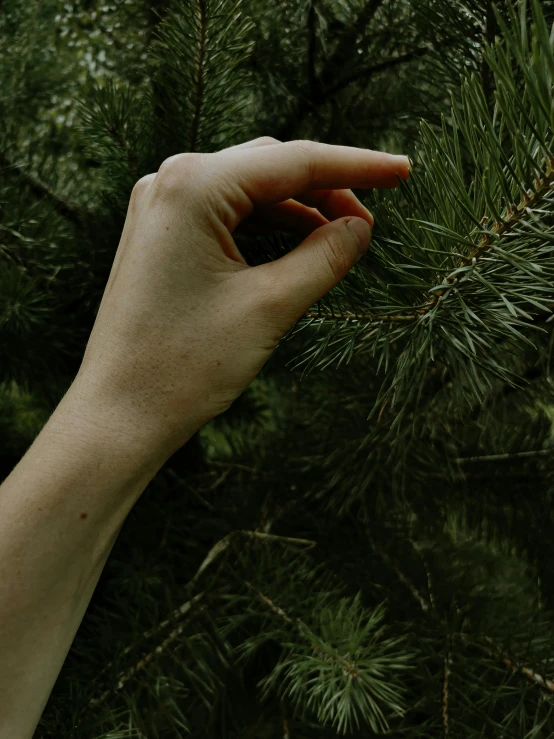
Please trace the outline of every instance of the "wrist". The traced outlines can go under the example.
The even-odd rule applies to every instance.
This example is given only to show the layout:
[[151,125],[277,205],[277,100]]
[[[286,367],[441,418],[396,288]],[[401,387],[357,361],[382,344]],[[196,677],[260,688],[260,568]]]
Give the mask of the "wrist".
[[175,451],[188,441],[203,424],[199,413],[194,412],[192,402],[188,414],[178,423],[170,418],[162,418],[156,413],[125,395],[117,396],[111,388],[82,376],[77,376],[51,418],[51,425],[56,434],[69,435],[76,441],[95,448],[101,453],[104,448],[127,462],[125,466],[151,471],[153,475]]

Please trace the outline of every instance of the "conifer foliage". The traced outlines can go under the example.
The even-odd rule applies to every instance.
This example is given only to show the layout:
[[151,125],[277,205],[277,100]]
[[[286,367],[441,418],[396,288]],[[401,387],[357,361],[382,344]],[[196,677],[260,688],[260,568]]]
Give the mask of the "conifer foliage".
[[[213,151],[263,134],[409,152],[415,164],[410,178],[393,192],[357,192],[374,213],[377,225],[371,249],[341,284],[309,311],[278,349],[262,374],[228,413],[209,424],[161,469],[126,522],[40,724],[37,737],[307,739],[347,736],[539,738],[554,734],[554,567],[547,547],[554,534],[551,352],[554,302],[554,17],[552,3],[425,0],[164,0],[146,4],[133,0],[114,7],[90,0],[85,11],[134,18],[133,44],[126,50],[126,23],[105,50],[97,40],[107,71],[84,80],[52,59],[70,60],[73,52],[55,24],[73,23],[74,3],[62,19],[55,0],[0,0],[0,409],[2,473],[8,474],[75,375],[112,264],[132,183],[178,151]],[[250,264],[277,257],[299,241],[288,233],[270,237],[236,236]],[[53,123],[52,100],[65,97],[69,123]]]

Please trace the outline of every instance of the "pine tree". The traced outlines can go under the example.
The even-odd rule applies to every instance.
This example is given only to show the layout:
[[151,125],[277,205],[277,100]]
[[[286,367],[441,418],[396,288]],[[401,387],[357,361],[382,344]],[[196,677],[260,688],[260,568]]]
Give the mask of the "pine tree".
[[[546,737],[554,735],[553,568],[547,546],[554,532],[552,456],[552,384],[550,368],[554,298],[554,39],[552,2],[411,0],[161,0],[144,6],[134,0],[108,11],[135,19],[134,46],[126,51],[127,27],[113,35],[120,48],[100,74],[95,61],[87,76],[52,61],[74,59],[75,28],[105,10],[99,2],[65,12],[62,39],[58,2],[0,3],[0,258],[2,262],[0,299],[2,468],[7,475],[75,375],[113,259],[132,183],[178,151],[213,151],[262,134],[409,152],[415,163],[410,180],[392,193],[357,193],[376,215],[372,249],[336,289],[311,310],[286,338],[262,374],[227,414],[214,420],[163,467],[126,522],[37,732],[37,737],[122,737],[305,738],[385,734],[397,737]],[[277,257],[298,243],[291,234],[236,238],[249,263]],[[67,124],[52,126],[52,97],[70,88],[78,103],[68,100]]]

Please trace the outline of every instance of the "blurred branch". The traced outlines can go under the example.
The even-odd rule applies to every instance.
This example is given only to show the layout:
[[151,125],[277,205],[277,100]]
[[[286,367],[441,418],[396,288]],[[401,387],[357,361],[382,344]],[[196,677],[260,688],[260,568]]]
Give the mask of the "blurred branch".
[[[323,89],[334,73],[336,69],[341,67],[346,59],[350,58],[352,48],[358,36],[363,33],[384,1],[385,0],[368,0],[354,22],[342,36],[335,51],[326,63],[325,67],[319,79],[314,75],[309,82],[309,94],[300,101],[297,107],[276,133],[278,139],[289,140],[298,124],[305,116],[323,103],[328,97]],[[315,23],[315,19],[312,15],[314,8],[312,1],[308,17],[309,28]],[[315,45],[315,26],[313,30]]]
[[351,58],[352,50],[359,35],[364,33],[379,9],[383,4],[385,0],[369,0],[362,9],[353,23],[343,34],[334,52],[326,64],[321,76],[321,80],[322,86],[328,86],[332,75],[334,74],[335,70],[342,68],[345,61]]
[[311,0],[308,13],[308,81],[311,98],[316,94],[317,82],[315,65],[316,47],[317,38],[316,31],[316,15],[315,6],[316,0]]
[[[494,106],[494,73],[483,55],[481,66],[481,71],[482,87],[485,99],[490,113],[492,114]],[[488,0],[484,25],[483,42],[486,45],[493,45],[497,29],[497,23],[492,0]]]
[[367,67],[363,67],[340,79],[332,86],[326,90],[326,99],[338,93],[352,82],[364,77],[370,77],[380,72],[388,70],[417,58],[423,56],[432,51],[432,48],[427,46],[414,49],[411,51],[401,55],[394,56]]
[[47,200],[52,206],[57,213],[69,220],[76,225],[82,227],[85,220],[92,215],[76,204],[63,198],[49,188],[46,184],[36,177],[26,172],[18,165],[11,162],[7,156],[0,152],[0,171],[4,174],[18,180],[28,187],[31,192],[40,200]]
[[550,448],[546,449],[511,453],[486,455],[470,457],[462,457],[455,460],[458,464],[477,462],[493,462],[504,461],[517,458],[523,458],[539,456],[543,455],[554,454],[554,448]]

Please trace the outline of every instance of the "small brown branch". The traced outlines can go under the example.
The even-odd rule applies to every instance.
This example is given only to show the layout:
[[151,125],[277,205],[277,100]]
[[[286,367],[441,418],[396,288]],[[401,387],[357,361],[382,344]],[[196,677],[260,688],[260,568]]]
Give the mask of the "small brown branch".
[[500,649],[490,637],[485,637],[485,640],[491,645],[490,654],[495,656],[500,659],[512,672],[519,672],[531,681],[538,685],[549,692],[554,694],[554,681],[543,677],[528,667],[517,665],[505,652]]
[[446,275],[440,284],[433,287],[427,293],[427,300],[422,307],[409,309],[404,313],[381,315],[370,313],[365,314],[345,313],[324,313],[320,311],[308,311],[305,317],[313,321],[318,320],[325,322],[368,322],[367,330],[381,323],[394,322],[414,322],[426,315],[442,301],[447,297],[450,291],[467,278],[468,271],[460,275],[459,270],[465,267],[474,268],[495,245],[496,239],[510,233],[523,219],[526,213],[538,205],[547,194],[554,189],[554,160],[547,162],[544,175],[536,180],[534,192],[522,194],[518,204],[510,208],[503,219],[494,223],[490,233],[483,234],[479,242],[473,248],[468,256],[464,257],[454,269]]
[[57,213],[78,226],[82,226],[86,218],[90,218],[92,214],[71,201],[66,200],[52,190],[43,182],[38,178],[24,171],[20,165],[14,163],[4,154],[0,154],[0,174],[4,174],[18,180],[30,190],[32,194],[40,200],[47,200],[52,206]]
[[[318,646],[310,638],[306,632],[306,628],[302,621],[298,618],[292,618],[281,608],[259,590],[256,586],[246,580],[245,583],[248,588],[258,595],[262,602],[288,625],[292,627],[310,646],[312,650],[327,660],[329,655],[324,654]],[[357,678],[358,674],[356,666],[350,661],[339,655],[335,654],[335,659],[348,674],[353,678]]]
[[[238,535],[245,536],[250,539],[257,539],[283,542],[298,545],[311,547],[316,545],[315,541],[305,539],[275,535],[258,531],[240,530],[231,533],[216,543],[210,550],[189,582],[188,587],[192,586],[199,578],[201,574],[227,550],[232,540]],[[151,629],[143,633],[139,639],[143,640],[149,639],[177,620],[189,614],[193,606],[205,597],[206,593],[201,592],[173,611],[168,617]],[[89,703],[91,707],[103,702],[107,696],[120,689],[137,671],[141,669],[168,645],[167,638],[162,644],[162,650],[158,647],[133,667],[122,674],[116,687],[107,689],[100,697],[92,699]],[[132,651],[136,644],[127,646],[121,653],[119,657],[123,657]],[[172,642],[181,632],[175,628],[168,638]],[[112,661],[102,669],[97,678],[103,674],[113,665]]]
[[550,448],[546,449],[509,453],[456,458],[456,462],[460,464],[476,462],[492,462],[505,461],[518,458],[530,458],[538,456],[544,456],[554,454],[554,448]]
[[[196,583],[202,573],[226,551],[235,537],[241,535],[251,539],[259,539],[269,541],[276,541],[310,547],[315,546],[316,542],[312,540],[275,535],[258,531],[241,530],[232,532],[215,544],[210,550],[189,582],[189,588]],[[93,698],[89,703],[89,708],[98,705],[110,695],[122,688],[128,680],[165,649],[167,645],[176,639],[184,627],[180,626],[173,630],[167,639],[163,641],[161,645],[141,659],[138,663],[121,675],[116,686],[108,688],[99,698]],[[205,597],[205,591],[196,595],[189,601],[178,607],[163,621],[150,630],[143,633],[141,639],[148,639],[165,628],[171,623],[187,615],[195,604]],[[126,656],[136,645],[130,645],[122,651],[121,656]],[[103,674],[114,662],[105,666],[99,675]]]
[[368,530],[367,534],[371,545],[375,552],[379,555],[386,565],[396,573],[399,579],[410,591],[421,607],[422,611],[426,613],[431,610],[431,604],[421,593],[418,589],[391,558],[375,541]]

